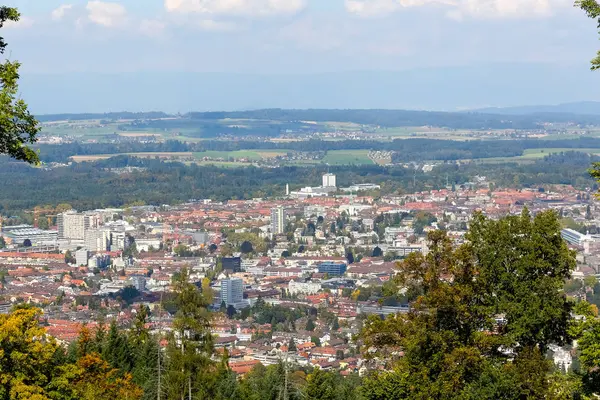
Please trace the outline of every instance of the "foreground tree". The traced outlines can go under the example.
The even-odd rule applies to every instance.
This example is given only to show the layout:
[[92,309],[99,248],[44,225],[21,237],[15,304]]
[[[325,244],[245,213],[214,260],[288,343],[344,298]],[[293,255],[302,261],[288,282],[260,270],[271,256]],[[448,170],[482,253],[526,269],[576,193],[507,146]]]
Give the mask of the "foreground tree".
[[551,363],[544,358],[549,344],[564,344],[568,339],[571,306],[562,292],[563,284],[575,266],[575,259],[560,236],[560,227],[556,213],[550,212],[539,213],[533,220],[526,210],[521,216],[513,216],[494,221],[476,214],[463,245],[455,249],[446,233],[439,231],[428,234],[430,252],[426,255],[412,253],[399,267],[399,272],[395,279],[395,291],[416,299],[409,314],[393,315],[384,320],[372,317],[367,321],[363,334],[365,345],[374,362],[383,365],[386,372],[377,373],[367,379],[363,391],[366,397],[372,399],[495,399],[552,398]]
[[[575,0],[575,6],[581,8],[587,15],[590,18],[597,20],[598,27],[600,28],[600,4],[595,0]],[[600,69],[600,51],[598,51],[597,55],[591,62],[591,69],[594,70]]]
[[0,315],[0,399],[15,399],[19,398],[46,399],[45,389],[52,378],[54,371],[53,358],[58,348],[54,340],[46,337],[44,329],[39,326],[38,319],[41,315],[41,310],[33,308],[16,309],[12,314]]
[[[20,62],[7,60],[0,64],[0,154],[6,154],[13,158],[35,164],[39,163],[38,154],[27,145],[36,143],[36,137],[40,130],[39,124],[28,110],[27,105],[22,99],[18,99],[18,85]],[[17,23],[21,16],[16,8],[0,7],[0,28],[8,22]],[[4,54],[7,47],[4,37],[0,37],[0,54]]]
[[213,342],[210,330],[210,315],[207,309],[209,304],[208,299],[190,279],[189,271],[186,267],[173,278],[173,289],[175,293],[175,304],[177,308],[173,325],[174,334],[170,337],[166,355],[165,390],[168,398],[210,398],[215,387],[218,367],[210,358],[213,352]]

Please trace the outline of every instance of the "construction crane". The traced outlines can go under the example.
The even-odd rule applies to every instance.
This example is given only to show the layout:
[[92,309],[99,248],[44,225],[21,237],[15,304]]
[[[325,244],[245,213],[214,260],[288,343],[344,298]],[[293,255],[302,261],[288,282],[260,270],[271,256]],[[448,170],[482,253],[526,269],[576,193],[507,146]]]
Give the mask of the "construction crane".
[[34,227],[37,228],[39,227],[39,216],[46,216],[48,223],[48,227],[52,226],[53,218],[57,216],[58,210],[54,207],[47,206],[43,207],[34,207],[34,217],[33,219]]

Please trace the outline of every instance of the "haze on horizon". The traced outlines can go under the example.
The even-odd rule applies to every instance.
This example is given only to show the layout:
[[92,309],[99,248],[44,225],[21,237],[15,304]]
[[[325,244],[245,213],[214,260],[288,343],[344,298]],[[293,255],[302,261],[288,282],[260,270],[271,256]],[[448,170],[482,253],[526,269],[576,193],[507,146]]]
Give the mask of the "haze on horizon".
[[568,0],[346,0],[124,0],[120,1],[16,0],[8,5],[18,7],[24,16],[18,24],[8,25],[4,31],[9,45],[8,57],[23,62],[21,91],[35,113],[163,110],[169,112],[248,109],[270,107],[293,108],[394,108],[452,110],[481,107],[563,103],[583,100],[598,101],[600,76],[589,71],[589,61],[596,52],[598,43],[594,24]]

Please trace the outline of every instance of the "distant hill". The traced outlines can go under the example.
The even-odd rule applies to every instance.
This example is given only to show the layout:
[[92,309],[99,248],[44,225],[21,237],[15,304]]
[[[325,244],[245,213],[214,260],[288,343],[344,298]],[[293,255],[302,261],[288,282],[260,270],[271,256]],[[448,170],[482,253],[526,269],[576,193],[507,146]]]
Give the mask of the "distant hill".
[[585,101],[583,102],[576,102],[553,105],[539,105],[527,106],[505,107],[498,107],[484,108],[473,110],[468,111],[486,114],[509,115],[518,115],[541,114],[553,113],[568,114],[591,115],[600,115],[600,102]]

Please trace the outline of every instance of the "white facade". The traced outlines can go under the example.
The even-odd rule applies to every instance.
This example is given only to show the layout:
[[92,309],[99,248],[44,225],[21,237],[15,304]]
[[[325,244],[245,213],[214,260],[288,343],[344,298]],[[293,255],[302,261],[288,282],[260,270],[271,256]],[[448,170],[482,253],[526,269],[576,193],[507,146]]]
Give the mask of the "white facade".
[[321,288],[320,283],[306,282],[296,282],[293,280],[288,283],[288,290],[291,295],[302,294],[306,295],[310,295],[318,293]]
[[271,209],[271,232],[276,235],[283,234],[285,231],[286,217],[286,213],[284,207],[279,207]]
[[327,188],[328,187],[336,187],[336,175],[327,173],[329,174],[327,174],[323,175],[322,180],[323,178],[323,184],[322,186]]
[[111,237],[110,232],[106,230],[93,229],[85,231],[85,246],[87,250],[94,252],[102,252],[106,251],[110,249]]
[[98,225],[98,215],[91,215],[81,214],[74,211],[68,211],[57,216],[58,234],[58,238],[61,239],[84,240],[86,230],[97,227]]
[[76,265],[79,266],[83,266],[81,265],[87,266],[88,264],[88,260],[89,256],[88,251],[84,249],[80,249],[75,252]]

